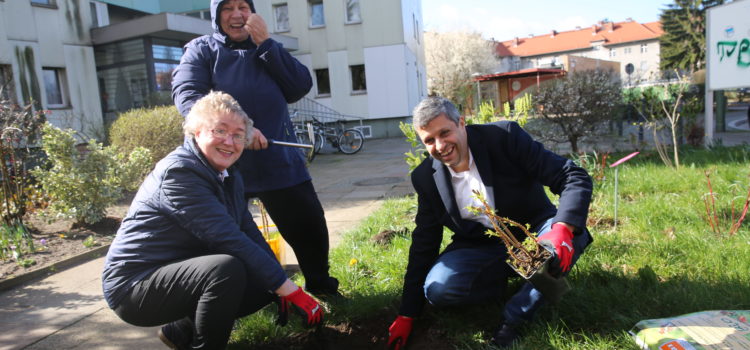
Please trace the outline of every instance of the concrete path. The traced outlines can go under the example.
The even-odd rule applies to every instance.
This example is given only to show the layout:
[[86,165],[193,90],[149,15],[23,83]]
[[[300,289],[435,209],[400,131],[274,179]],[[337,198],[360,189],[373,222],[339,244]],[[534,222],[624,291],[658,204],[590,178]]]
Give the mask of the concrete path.
[[[0,294],[0,350],[11,349],[47,350],[68,349],[161,349],[165,348],[155,335],[158,327],[144,328],[129,325],[119,319],[107,306],[102,296],[100,277],[104,260],[102,257],[20,286]],[[325,210],[332,246],[337,244],[342,233],[355,227],[357,223],[378,208],[383,198],[403,195],[413,192],[408,177],[408,167],[403,160],[403,155],[410,147],[403,139],[381,139],[377,140],[366,140],[363,150],[353,155],[327,152],[316,157],[310,167],[314,185]],[[286,264],[295,264],[296,260],[293,255],[287,254]]]

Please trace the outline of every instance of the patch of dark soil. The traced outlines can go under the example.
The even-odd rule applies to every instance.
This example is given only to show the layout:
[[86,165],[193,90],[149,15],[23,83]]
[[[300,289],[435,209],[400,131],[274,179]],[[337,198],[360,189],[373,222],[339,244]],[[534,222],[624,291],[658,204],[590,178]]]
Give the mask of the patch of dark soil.
[[396,231],[388,229],[382,231],[375,235],[370,238],[370,240],[380,245],[384,246],[389,245],[392,240],[397,236],[406,236],[409,232],[407,228],[403,228]]
[[75,226],[70,221],[62,220],[50,223],[38,217],[30,217],[25,221],[32,235],[36,251],[22,256],[29,263],[25,267],[12,259],[0,260],[0,280],[11,278],[39,269],[48,267],[72,257],[111,243],[121,222],[121,218],[109,216],[98,223],[91,225]]
[[[252,349],[273,350],[285,350],[289,349],[302,350],[334,350],[387,349],[388,333],[387,329],[396,315],[382,314],[365,319],[334,325],[328,325],[309,332],[288,337],[264,344],[255,345]],[[454,349],[445,340],[445,335],[434,329],[429,328],[428,325],[417,322],[409,339],[408,345],[410,350],[443,350]]]

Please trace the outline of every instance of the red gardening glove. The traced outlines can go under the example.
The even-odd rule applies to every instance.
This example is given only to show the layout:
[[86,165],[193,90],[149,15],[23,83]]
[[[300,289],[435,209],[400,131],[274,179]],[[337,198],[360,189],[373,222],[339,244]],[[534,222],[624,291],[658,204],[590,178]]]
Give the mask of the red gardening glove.
[[280,298],[281,300],[280,309],[280,313],[284,313],[288,312],[290,305],[294,306],[298,313],[304,317],[308,326],[313,326],[318,324],[322,321],[323,315],[323,309],[318,303],[318,302],[302,290],[302,288],[298,288],[297,290],[286,296]]
[[554,223],[550,231],[542,235],[538,240],[541,241],[547,241],[551,242],[554,248],[560,268],[563,273],[569,271],[574,251],[572,240],[573,238],[573,233],[564,225],[558,223]]
[[404,348],[412,329],[413,318],[404,316],[398,316],[389,328],[389,338],[388,343],[389,349],[398,350]]

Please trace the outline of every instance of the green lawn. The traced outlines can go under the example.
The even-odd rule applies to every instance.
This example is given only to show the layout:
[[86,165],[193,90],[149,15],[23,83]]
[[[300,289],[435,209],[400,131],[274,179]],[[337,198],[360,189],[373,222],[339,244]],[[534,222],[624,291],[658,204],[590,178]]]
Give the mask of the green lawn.
[[[595,239],[568,278],[573,288],[558,306],[545,306],[538,314],[538,319],[524,330],[525,336],[517,349],[638,349],[627,332],[639,320],[672,316],[704,310],[725,309],[750,309],[750,219],[746,220],[735,235],[728,236],[731,199],[735,200],[735,218],[744,203],[750,181],[750,146],[712,149],[684,149],[681,155],[683,168],[675,169],[664,167],[655,154],[642,153],[619,169],[619,192],[618,227],[614,230],[614,170],[604,169],[605,178],[596,182],[590,217],[590,229]],[[341,282],[341,290],[349,299],[344,302],[332,302],[325,322],[330,325],[385,320],[373,335],[382,336],[397,311],[416,208],[416,198],[408,197],[388,201],[354,230],[346,234],[341,244],[331,252],[332,272]],[[441,342],[457,349],[488,349],[488,337],[501,320],[502,299],[482,306],[449,310],[429,309],[416,323],[430,329],[430,335],[440,337]],[[275,306],[242,320],[232,336],[233,346],[257,345],[283,337],[297,337],[307,331],[296,324],[281,329],[272,323]],[[723,216],[722,235],[714,234],[705,218],[704,194],[708,193],[704,170],[710,170],[718,215]],[[377,243],[370,239],[386,229],[396,232],[389,244]],[[517,279],[510,284],[511,292],[521,284]],[[616,154],[608,158],[613,161],[625,154]]]

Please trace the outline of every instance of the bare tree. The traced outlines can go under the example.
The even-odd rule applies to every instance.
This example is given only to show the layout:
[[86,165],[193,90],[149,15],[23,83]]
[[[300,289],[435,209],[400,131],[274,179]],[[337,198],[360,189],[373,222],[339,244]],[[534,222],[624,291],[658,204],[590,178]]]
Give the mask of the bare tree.
[[578,143],[584,138],[595,136],[602,132],[604,122],[613,118],[617,107],[621,101],[621,89],[619,80],[613,71],[596,69],[576,72],[563,78],[549,81],[542,85],[533,98],[538,107],[538,113],[546,120],[552,123],[555,127],[548,132],[545,138],[555,142],[562,142],[566,141],[570,143],[572,153],[579,153]]
[[[664,164],[671,167],[680,167],[679,149],[678,126],[683,115],[694,116],[701,108],[701,102],[698,97],[690,96],[689,92],[692,87],[690,83],[690,78],[686,76],[681,76],[675,71],[677,81],[669,84],[630,88],[623,91],[625,102],[631,104],[646,121],[645,125],[652,130],[655,147]],[[665,126],[669,128],[671,136],[673,163],[668,157],[668,144],[660,139],[659,133]]]
[[428,89],[431,95],[440,95],[458,104],[466,105],[468,97],[474,92],[472,77],[474,73],[486,74],[492,71],[498,64],[493,43],[481,37],[480,33],[472,32],[448,32],[444,33],[426,32],[424,36],[428,83]]

